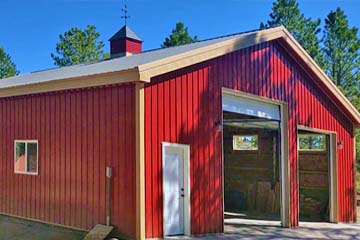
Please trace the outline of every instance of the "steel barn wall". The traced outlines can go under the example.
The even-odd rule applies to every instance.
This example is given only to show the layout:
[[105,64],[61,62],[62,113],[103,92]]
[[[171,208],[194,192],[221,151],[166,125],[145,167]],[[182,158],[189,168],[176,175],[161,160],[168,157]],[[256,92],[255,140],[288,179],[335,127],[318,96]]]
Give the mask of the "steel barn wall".
[[189,144],[191,153],[191,226],[192,234],[199,234],[223,231],[222,166],[222,133],[215,125],[215,121],[221,119],[221,86],[287,102],[289,106],[289,151],[290,173],[290,220],[292,226],[298,226],[297,129],[298,125],[327,130],[336,131],[338,141],[342,141],[344,149],[338,149],[337,155],[338,171],[338,188],[339,220],[343,222],[355,221],[354,200],[354,145],[353,124],[335,104],[336,100],[331,94],[323,89],[316,77],[311,75],[306,66],[279,41],[272,41],[244,49],[192,66],[153,78],[150,84],[145,85],[145,155],[146,221],[146,237],[162,237],[163,227],[162,218],[163,214],[162,195],[162,166],[161,145],[163,141],[175,143]]
[[[112,224],[116,226],[121,234],[131,237],[135,235],[135,112],[135,84],[130,84],[110,86],[57,92],[0,99],[0,143],[1,147],[0,158],[1,171],[0,176],[0,212],[32,219],[84,229],[89,229],[98,223],[106,224],[106,166],[111,166],[113,170],[112,189]],[[37,139],[39,152],[39,172],[38,176],[14,174],[14,139]]]

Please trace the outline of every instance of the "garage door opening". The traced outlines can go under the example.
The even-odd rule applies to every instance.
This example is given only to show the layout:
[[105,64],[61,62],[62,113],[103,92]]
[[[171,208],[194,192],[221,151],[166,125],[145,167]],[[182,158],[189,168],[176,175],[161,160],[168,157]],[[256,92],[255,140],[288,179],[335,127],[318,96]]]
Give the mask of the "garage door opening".
[[280,140],[279,121],[256,117],[242,114],[227,112],[223,112],[223,135],[224,157],[224,197],[225,219],[234,219],[247,220],[242,223],[260,222],[257,220],[273,221],[272,224],[280,226],[280,206],[281,200],[280,187]]
[[298,158],[299,166],[298,164],[299,182],[299,215],[300,221],[325,222],[330,222],[331,200],[330,202],[331,196],[331,178],[330,174],[331,152],[330,135],[308,131],[300,130],[298,132]]
[[223,122],[222,126],[223,140],[223,161],[224,205],[224,232],[232,232],[232,227],[236,225],[257,225],[288,226],[288,201],[286,201],[288,192],[282,190],[287,188],[286,182],[288,178],[286,160],[287,162],[286,151],[287,153],[286,137],[287,121],[283,114],[284,109],[288,109],[283,104],[267,99],[245,93],[235,92],[231,90],[223,89],[222,103],[223,111]]

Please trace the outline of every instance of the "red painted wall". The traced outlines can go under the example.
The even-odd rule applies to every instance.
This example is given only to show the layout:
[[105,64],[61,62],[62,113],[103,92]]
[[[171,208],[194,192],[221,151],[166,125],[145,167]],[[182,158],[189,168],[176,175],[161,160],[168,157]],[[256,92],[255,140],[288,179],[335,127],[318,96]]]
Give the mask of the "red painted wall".
[[126,52],[130,52],[130,53],[134,54],[142,52],[142,42],[140,41],[135,40],[131,39],[126,39]]
[[343,141],[344,148],[338,150],[338,178],[339,210],[340,221],[346,222],[355,220],[354,204],[353,153],[353,124],[332,102],[329,94],[320,87],[317,79],[304,72],[304,66],[299,65],[297,58],[289,56],[289,52],[280,42],[268,42],[219,57],[215,59],[170,73],[153,78],[151,84],[146,85],[145,92],[145,151],[146,183],[146,237],[162,237],[162,174],[161,141],[190,144],[191,158],[191,217],[192,233],[197,234],[223,231],[222,206],[222,134],[217,129],[214,124],[216,120],[221,119],[221,87],[225,87],[243,91],[277,100],[286,101],[289,105],[289,129],[291,189],[291,226],[297,226],[298,222],[297,146],[297,125],[303,125],[315,128],[336,131],[338,140]]
[[110,44],[110,49],[111,54],[129,53],[136,54],[136,53],[140,53],[142,50],[142,42],[140,41],[135,40],[127,38],[123,39],[120,39],[111,41]]
[[[112,222],[118,229],[120,233],[129,236],[135,236],[135,104],[134,85],[121,85],[59,92],[19,97],[4,98],[0,100],[0,144],[1,148],[0,157],[0,212],[84,229],[89,229],[98,223],[106,224],[106,166],[113,166]],[[37,139],[39,143],[39,176],[14,174],[14,139]]]

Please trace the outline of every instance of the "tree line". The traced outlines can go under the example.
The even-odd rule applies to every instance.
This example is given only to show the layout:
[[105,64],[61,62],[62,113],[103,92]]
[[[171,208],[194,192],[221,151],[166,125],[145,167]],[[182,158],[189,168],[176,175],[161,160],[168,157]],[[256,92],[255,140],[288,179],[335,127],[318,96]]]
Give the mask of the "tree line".
[[[321,18],[313,19],[304,15],[300,10],[297,0],[276,0],[273,4],[267,21],[260,23],[260,29],[272,27],[279,25],[284,25],[304,48],[314,59],[325,72],[359,111],[360,109],[360,40],[358,36],[358,28],[354,26],[350,26],[346,15],[342,9],[337,8],[329,12],[324,21],[324,26],[322,30],[320,26]],[[59,35],[59,41],[56,45],[55,52],[50,55],[53,60],[55,65],[60,67],[100,60],[110,56],[104,50],[105,43],[99,39],[100,35],[97,31],[95,26],[89,25],[85,29],[73,28],[64,33]],[[188,29],[183,23],[178,22],[170,34],[161,45],[162,48],[190,43],[198,41],[198,36],[190,36]],[[10,77],[19,74],[15,64],[11,59],[10,55],[5,52],[4,48],[0,47],[0,79]],[[357,161],[360,166],[360,140],[357,141]],[[357,139],[360,139],[360,130],[356,133]]]

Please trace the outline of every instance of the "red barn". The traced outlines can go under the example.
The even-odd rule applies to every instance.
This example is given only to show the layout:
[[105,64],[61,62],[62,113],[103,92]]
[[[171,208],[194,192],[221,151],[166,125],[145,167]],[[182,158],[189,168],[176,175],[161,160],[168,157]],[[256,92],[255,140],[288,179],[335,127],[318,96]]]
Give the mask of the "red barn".
[[0,81],[0,166],[0,213],[81,229],[91,229],[95,224],[107,222],[116,227],[118,234],[128,238],[162,238],[168,235],[192,235],[223,232],[226,214],[235,213],[249,218],[270,215],[285,227],[296,227],[301,219],[334,222],[354,222],[356,218],[354,186],[355,157],[354,130],[360,123],[360,114],[284,27],[253,31],[230,35],[170,48],[141,52],[141,39],[126,26],[110,39],[112,58],[97,62],[49,70],[18,76]]

